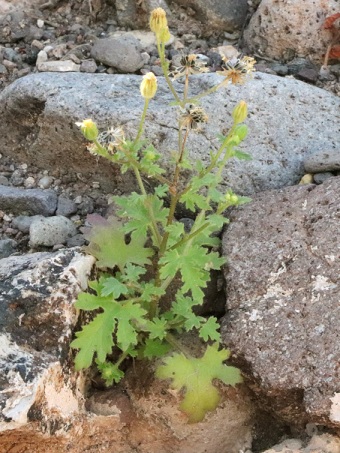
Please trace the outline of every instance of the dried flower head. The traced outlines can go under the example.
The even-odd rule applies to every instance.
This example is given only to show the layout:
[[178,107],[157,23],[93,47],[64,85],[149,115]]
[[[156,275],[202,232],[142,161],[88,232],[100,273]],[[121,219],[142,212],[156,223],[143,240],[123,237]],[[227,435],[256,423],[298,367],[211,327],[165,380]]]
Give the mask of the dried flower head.
[[157,35],[161,33],[162,31],[168,27],[166,15],[166,12],[160,7],[153,10],[152,10],[150,18],[150,29]]
[[154,97],[156,93],[157,89],[157,80],[155,75],[151,72],[150,72],[146,74],[145,74],[141,83],[140,88],[141,95],[146,99],[150,99]]
[[[111,127],[107,131],[103,132],[98,136],[98,140],[101,145],[107,149],[110,154],[114,154],[115,150],[125,143],[125,135],[124,130],[120,127],[115,128]],[[90,152],[92,152],[96,153],[96,149],[92,150],[88,148]]]
[[184,112],[181,116],[180,121],[181,126],[195,131],[200,131],[202,124],[208,122],[208,116],[202,107],[191,104],[189,104]]
[[180,60],[180,66],[176,68],[171,74],[175,79],[186,75],[195,74],[201,73],[210,71],[205,67],[206,63],[200,60],[196,54],[189,54],[187,55],[183,55]]
[[252,57],[245,56],[242,59],[236,58],[229,59],[223,58],[222,71],[217,71],[218,74],[224,76],[226,82],[231,81],[232,84],[244,84],[248,75],[255,71],[254,66],[256,62]]

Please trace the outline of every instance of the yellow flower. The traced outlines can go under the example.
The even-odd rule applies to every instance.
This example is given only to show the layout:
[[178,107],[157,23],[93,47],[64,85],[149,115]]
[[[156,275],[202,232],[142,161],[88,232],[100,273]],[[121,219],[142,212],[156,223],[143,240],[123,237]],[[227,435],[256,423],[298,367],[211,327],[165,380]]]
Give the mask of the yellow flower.
[[150,29],[157,35],[159,35],[162,31],[168,27],[166,15],[164,9],[160,8],[156,8],[151,12],[150,21]]
[[253,58],[249,57],[244,57],[241,59],[237,58],[233,58],[229,60],[224,57],[222,67],[223,71],[217,71],[218,74],[225,77],[225,82],[231,81],[232,84],[244,84],[248,75],[255,71],[254,66],[256,62]]
[[232,117],[234,121],[235,124],[237,124],[241,123],[246,119],[248,111],[247,109],[247,105],[245,101],[241,100],[237,106],[234,109],[232,113]]
[[145,75],[144,76],[140,86],[140,91],[142,96],[146,99],[150,99],[154,97],[156,93],[157,89],[157,80],[155,76],[152,72],[150,72]]
[[76,122],[75,124],[80,127],[81,130],[84,136],[87,140],[92,141],[96,140],[98,136],[98,129],[96,124],[90,119],[86,119],[81,122]]

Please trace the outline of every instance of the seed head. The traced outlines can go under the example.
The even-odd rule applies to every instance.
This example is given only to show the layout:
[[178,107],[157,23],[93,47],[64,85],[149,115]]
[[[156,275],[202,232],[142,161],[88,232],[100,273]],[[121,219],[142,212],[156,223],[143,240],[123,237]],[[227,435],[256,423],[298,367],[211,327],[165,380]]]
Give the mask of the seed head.
[[241,59],[237,58],[233,58],[229,60],[224,57],[222,67],[222,71],[217,71],[218,74],[224,76],[227,84],[230,80],[232,84],[244,84],[248,75],[255,71],[254,66],[256,62],[252,57],[244,57]]
[[202,124],[208,122],[208,116],[202,107],[197,106],[190,104],[187,108],[185,112],[181,116],[181,126],[191,129],[191,130],[200,131]]
[[175,79],[186,75],[195,74],[201,73],[210,71],[205,67],[206,63],[198,59],[196,54],[189,54],[187,55],[183,55],[180,60],[180,66],[175,69],[172,74]]

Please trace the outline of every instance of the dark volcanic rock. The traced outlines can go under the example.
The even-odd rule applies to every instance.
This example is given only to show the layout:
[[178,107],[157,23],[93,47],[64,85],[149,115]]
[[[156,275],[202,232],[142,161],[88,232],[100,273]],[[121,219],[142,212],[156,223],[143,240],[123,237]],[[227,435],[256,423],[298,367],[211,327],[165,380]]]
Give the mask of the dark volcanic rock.
[[308,422],[340,427],[339,399],[340,395],[340,326],[339,282],[340,260],[339,248],[340,226],[340,177],[335,177],[319,186],[294,186],[283,190],[266,192],[255,197],[253,202],[231,214],[231,224],[224,237],[223,250],[228,259],[228,267],[225,274],[227,285],[227,314],[224,318],[222,328],[224,342],[231,347],[256,393],[286,422],[302,425]]

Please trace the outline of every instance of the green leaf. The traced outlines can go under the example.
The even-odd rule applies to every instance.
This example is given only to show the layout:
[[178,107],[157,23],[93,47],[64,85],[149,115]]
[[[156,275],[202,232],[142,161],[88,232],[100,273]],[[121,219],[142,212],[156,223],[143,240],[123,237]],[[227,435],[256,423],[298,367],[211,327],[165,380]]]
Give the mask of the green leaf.
[[113,299],[117,299],[122,295],[128,294],[129,291],[127,287],[122,283],[114,277],[108,277],[106,278],[105,278],[102,285],[101,294],[103,296],[108,296],[112,295]]
[[215,317],[211,316],[201,325],[199,335],[204,341],[208,341],[209,339],[215,341],[220,341],[220,334],[218,331],[220,327],[218,323],[216,322],[217,320]]
[[92,227],[90,232],[87,236],[91,243],[86,247],[86,251],[97,259],[97,267],[102,268],[113,268],[117,265],[122,270],[127,263],[142,265],[151,263],[149,259],[153,254],[152,249],[144,247],[146,237],[132,237],[129,244],[126,243],[124,232],[119,229],[120,227],[116,220],[111,218],[104,224],[96,225]]
[[124,376],[124,372],[119,369],[115,364],[108,362],[100,362],[96,360],[97,367],[101,374],[101,376],[105,381],[105,385],[110,386],[114,383],[112,382],[118,383]]
[[212,346],[208,346],[204,355],[200,358],[187,358],[183,354],[177,353],[164,360],[165,364],[158,367],[156,371],[156,376],[161,379],[172,379],[171,387],[179,391],[184,389],[185,396],[179,408],[188,415],[189,422],[193,423],[202,421],[206,413],[215,409],[219,403],[220,397],[218,390],[212,383],[213,379],[221,379],[225,384],[234,385],[242,381],[240,371],[235,368],[224,365],[223,361],[229,357],[229,351],[223,349],[219,352],[217,343]]
[[75,369],[78,370],[89,367],[92,363],[93,357],[96,352],[99,362],[104,362],[107,355],[111,353],[113,345],[113,337],[112,337],[116,322],[114,318],[106,310],[106,312],[99,314],[88,324],[83,327],[81,331],[75,334],[77,338],[73,340],[70,346],[75,349],[79,349],[75,359]]
[[162,357],[166,354],[171,350],[171,346],[166,342],[164,342],[156,338],[154,339],[149,339],[151,338],[145,340],[145,346],[143,350],[143,355],[145,358],[149,358],[149,359],[157,357]]
[[234,157],[238,158],[240,160],[252,160],[252,156],[250,154],[243,152],[239,150],[234,150]]
[[131,345],[135,345],[138,343],[137,336],[137,332],[135,326],[131,323],[134,321],[138,321],[143,324],[145,321],[143,317],[147,312],[139,304],[135,304],[130,301],[123,303],[115,303],[115,308],[113,316],[117,319],[117,344],[122,351],[126,351]]
[[168,185],[164,184],[162,185],[156,186],[154,190],[157,197],[160,198],[164,198],[168,193],[169,189]]
[[143,330],[149,332],[149,337],[150,339],[154,339],[158,338],[158,339],[162,340],[166,337],[168,324],[166,320],[161,318],[154,318],[153,320],[148,322],[146,326]]
[[107,305],[111,303],[112,299],[111,297],[102,297],[94,294],[84,293],[79,293],[78,296],[77,300],[75,303],[75,307],[78,309],[87,310],[85,311],[95,310],[99,308],[103,308],[107,306]]

